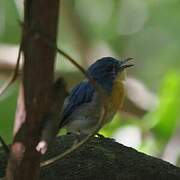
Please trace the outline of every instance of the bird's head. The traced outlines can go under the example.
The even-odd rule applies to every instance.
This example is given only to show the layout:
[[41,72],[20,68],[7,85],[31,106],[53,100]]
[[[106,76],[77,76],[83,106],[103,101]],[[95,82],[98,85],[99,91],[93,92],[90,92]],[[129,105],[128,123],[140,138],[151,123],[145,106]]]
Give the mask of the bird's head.
[[99,83],[102,87],[103,88],[109,93],[111,93],[114,81],[118,78],[119,78],[125,68],[133,66],[133,64],[127,64],[128,61],[132,59],[133,58],[128,58],[124,60],[118,60],[114,58],[110,57],[104,57],[98,60],[89,67],[87,71],[89,75],[90,76]]

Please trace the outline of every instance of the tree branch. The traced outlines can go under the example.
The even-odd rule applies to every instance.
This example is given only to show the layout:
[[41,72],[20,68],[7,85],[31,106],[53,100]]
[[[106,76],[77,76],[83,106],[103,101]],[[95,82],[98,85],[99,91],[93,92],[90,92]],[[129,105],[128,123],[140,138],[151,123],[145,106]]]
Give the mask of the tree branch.
[[[75,151],[70,155],[56,162],[50,166],[41,169],[40,175],[40,179],[45,180],[62,180],[69,179],[67,180],[82,179],[90,179],[97,180],[101,179],[134,180],[153,180],[180,180],[180,168],[176,167],[169,163],[162,160],[139,152],[132,148],[124,146],[118,143],[111,139],[107,138],[95,138],[91,138],[89,142]],[[55,143],[53,144],[44,157],[43,162],[58,155],[62,153],[68,149],[77,137],[72,135],[65,135],[67,136],[62,136],[56,139]],[[6,164],[6,160],[5,153],[0,152],[0,180],[3,176],[4,170]],[[81,136],[80,139],[85,137]]]

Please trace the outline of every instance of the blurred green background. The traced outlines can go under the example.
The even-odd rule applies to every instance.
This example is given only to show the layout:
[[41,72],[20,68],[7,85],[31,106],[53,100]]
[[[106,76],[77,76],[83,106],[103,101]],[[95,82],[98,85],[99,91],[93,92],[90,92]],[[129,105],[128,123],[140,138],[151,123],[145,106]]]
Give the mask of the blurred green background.
[[[180,167],[180,71],[180,25],[179,21],[180,17],[180,0],[67,0],[62,0],[61,3],[58,38],[58,46],[78,61],[82,66],[86,67],[97,59],[103,56],[112,56],[117,58],[134,57],[135,68],[128,69],[126,89],[127,93],[124,105],[114,118],[111,124],[105,126],[100,132],[105,136],[112,137],[125,145],[133,147],[140,151],[162,158]],[[15,65],[21,32],[19,21],[23,19],[23,0],[0,0],[0,84],[6,81],[10,75]],[[6,141],[10,143],[12,139],[13,120],[15,115],[19,80],[8,89],[4,95],[0,97],[0,134]],[[64,76],[70,88],[83,78],[82,74],[64,58],[57,55],[56,74],[60,74]]]

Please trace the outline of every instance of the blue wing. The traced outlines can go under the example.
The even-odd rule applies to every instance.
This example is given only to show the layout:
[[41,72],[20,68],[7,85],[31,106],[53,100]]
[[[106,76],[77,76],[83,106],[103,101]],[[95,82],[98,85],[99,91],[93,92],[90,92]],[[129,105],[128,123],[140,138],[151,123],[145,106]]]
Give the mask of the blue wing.
[[62,127],[68,123],[66,120],[69,115],[73,112],[80,106],[85,103],[87,103],[91,101],[93,97],[95,91],[92,85],[89,81],[83,81],[74,87],[71,91],[68,97],[67,102],[64,108],[62,117],[62,121],[60,123],[60,127]]

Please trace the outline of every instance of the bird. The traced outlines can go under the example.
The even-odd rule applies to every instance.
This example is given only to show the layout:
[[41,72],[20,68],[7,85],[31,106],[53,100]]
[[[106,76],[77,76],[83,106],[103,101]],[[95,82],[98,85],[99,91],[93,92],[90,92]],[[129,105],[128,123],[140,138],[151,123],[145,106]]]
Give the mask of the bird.
[[81,81],[81,82],[74,86],[65,100],[62,111],[61,115],[61,119],[59,124],[59,128],[66,128],[68,133],[72,133],[85,134],[87,135],[92,132],[94,128],[97,124],[99,120],[104,101],[107,101],[106,116],[104,122],[102,125],[103,126],[114,118],[113,117],[121,105],[123,101],[124,95],[124,85],[125,75],[124,70],[129,67],[133,66],[133,64],[127,64],[132,58],[127,58],[123,60],[118,60],[112,57],[103,57],[99,59],[88,68],[87,71],[88,76],[100,87],[103,93],[103,100],[99,93],[96,89],[91,80],[87,78]]
[[[47,142],[47,138],[43,137],[36,147],[36,150],[42,154],[46,152],[49,143],[51,143],[51,135],[52,133],[50,129],[54,128],[54,133],[59,129],[66,128],[67,132],[68,133],[88,135],[92,133],[97,125],[101,116],[102,108],[104,107],[104,103],[106,103],[106,115],[103,119],[100,129],[107,123],[110,122],[115,114],[122,104],[125,92],[124,93],[125,70],[127,68],[133,66],[133,64],[126,64],[134,58],[127,58],[123,60],[118,60],[112,57],[104,57],[99,59],[88,68],[86,72],[88,77],[73,87],[66,98],[63,107],[57,120],[58,125],[52,121],[50,117],[47,126],[47,132],[45,133],[49,140]],[[101,137],[103,135],[96,134]]]

